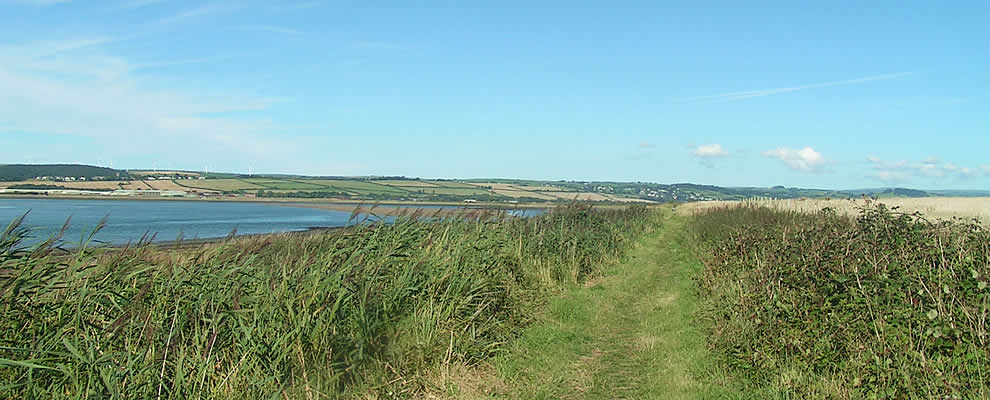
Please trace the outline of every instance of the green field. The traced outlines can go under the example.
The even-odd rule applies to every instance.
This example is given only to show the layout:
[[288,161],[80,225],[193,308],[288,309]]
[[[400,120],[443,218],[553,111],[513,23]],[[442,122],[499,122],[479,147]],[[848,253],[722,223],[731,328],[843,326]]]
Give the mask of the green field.
[[468,183],[455,181],[449,181],[445,180],[443,181],[431,181],[434,185],[450,188],[477,188],[477,186]]
[[310,180],[309,182],[316,184],[332,187],[344,191],[366,194],[403,194],[408,192],[400,188],[379,184],[372,181],[350,180]]
[[240,179],[208,179],[206,180],[186,180],[178,181],[176,182],[182,186],[208,190],[214,190],[223,192],[238,191],[244,191],[266,189],[267,187],[244,181]]
[[246,179],[243,181],[256,185],[261,186],[265,188],[279,190],[305,190],[328,189],[328,186],[321,184],[316,181],[281,180],[261,179]]
[[419,188],[423,187],[428,188],[434,188],[440,186],[431,181],[415,180],[375,180],[372,182],[379,184],[391,186],[401,187],[408,188]]

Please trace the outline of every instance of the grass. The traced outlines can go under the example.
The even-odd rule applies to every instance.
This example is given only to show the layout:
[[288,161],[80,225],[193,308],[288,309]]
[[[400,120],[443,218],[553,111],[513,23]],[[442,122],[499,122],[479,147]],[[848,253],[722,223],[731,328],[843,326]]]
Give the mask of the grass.
[[7,398],[393,398],[422,393],[433,378],[426,373],[444,365],[476,365],[491,358],[529,322],[547,295],[597,276],[600,267],[620,257],[653,220],[645,206],[600,211],[577,205],[557,209],[544,217],[525,219],[484,216],[430,223],[411,218],[390,225],[370,224],[340,231],[235,239],[180,251],[143,246],[109,251],[88,249],[64,255],[48,246],[20,249],[25,231],[15,222],[0,238],[0,355],[0,397]]
[[224,192],[229,192],[241,190],[254,190],[265,189],[266,187],[239,179],[209,179],[205,180],[185,180],[178,182],[183,186],[191,188],[210,190],[214,190]]
[[315,181],[276,180],[266,179],[244,179],[245,182],[265,187],[265,188],[279,190],[311,190],[328,189],[328,186]]
[[408,191],[396,187],[375,183],[371,181],[349,180],[312,180],[311,182],[315,184],[326,185],[341,191],[352,192],[364,194],[403,194]]
[[375,183],[384,185],[402,187],[425,188],[435,188],[440,186],[430,181],[414,180],[376,180]]
[[981,224],[959,220],[935,222],[872,204],[861,208],[856,218],[839,215],[835,210],[826,209],[814,214],[750,206],[708,209],[695,216],[692,225],[706,267],[698,278],[704,304],[701,314],[709,327],[709,342],[735,375],[747,381],[750,388],[780,398],[990,398],[987,318],[990,302],[987,276],[990,271],[990,235]]
[[568,289],[550,302],[539,322],[528,328],[504,355],[498,357],[494,363],[494,376],[486,385],[475,385],[473,392],[464,390],[457,377],[448,380],[444,393],[451,398],[570,399],[658,398],[671,399],[692,398],[745,397],[739,392],[733,391],[707,350],[704,331],[694,320],[698,305],[693,277],[702,267],[685,242],[682,218],[668,219],[638,243],[623,262],[610,266],[602,277]]

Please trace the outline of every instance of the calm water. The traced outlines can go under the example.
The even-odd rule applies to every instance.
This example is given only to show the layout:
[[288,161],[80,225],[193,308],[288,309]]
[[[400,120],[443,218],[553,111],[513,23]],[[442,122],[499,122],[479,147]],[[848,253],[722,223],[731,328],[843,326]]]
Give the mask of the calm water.
[[[181,236],[185,240],[224,237],[236,228],[239,235],[299,231],[317,227],[339,227],[348,225],[351,212],[346,212],[258,203],[176,201],[80,200],[31,199],[0,199],[0,225],[6,226],[8,222],[30,210],[25,224],[32,229],[33,242],[38,242],[57,232],[70,217],[71,225],[62,241],[70,246],[79,243],[83,234],[92,231],[102,218],[108,217],[107,226],[94,237],[99,242],[113,244],[136,243],[144,234],[155,234],[156,242],[173,241]],[[542,210],[517,211],[515,215],[530,216],[542,214]],[[439,209],[445,206],[431,206]]]

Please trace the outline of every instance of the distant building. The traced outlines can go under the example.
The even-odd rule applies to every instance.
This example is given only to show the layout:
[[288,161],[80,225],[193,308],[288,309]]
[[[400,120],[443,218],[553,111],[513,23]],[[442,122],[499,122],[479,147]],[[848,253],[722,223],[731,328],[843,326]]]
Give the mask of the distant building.
[[119,189],[121,190],[116,190],[110,193],[111,196],[129,196],[152,197],[183,197],[187,195],[187,192],[183,191],[169,190],[131,190]]

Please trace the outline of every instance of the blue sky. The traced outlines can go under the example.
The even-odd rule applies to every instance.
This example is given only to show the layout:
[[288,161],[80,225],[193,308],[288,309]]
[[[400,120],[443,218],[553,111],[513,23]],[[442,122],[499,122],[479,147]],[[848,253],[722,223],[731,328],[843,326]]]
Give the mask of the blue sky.
[[0,162],[80,162],[126,168],[170,168],[338,175],[403,175],[417,177],[511,177],[545,179],[689,182],[733,186],[789,186],[835,188],[898,186],[934,189],[990,189],[990,97],[989,7],[987,2],[805,2],[511,1],[485,2],[346,2],[301,0],[221,2],[166,0],[0,0]]

